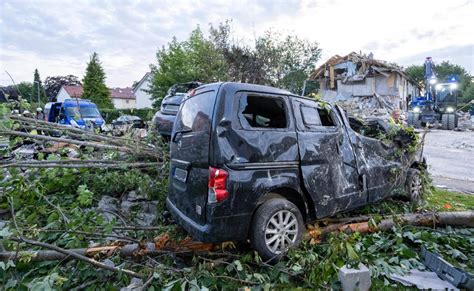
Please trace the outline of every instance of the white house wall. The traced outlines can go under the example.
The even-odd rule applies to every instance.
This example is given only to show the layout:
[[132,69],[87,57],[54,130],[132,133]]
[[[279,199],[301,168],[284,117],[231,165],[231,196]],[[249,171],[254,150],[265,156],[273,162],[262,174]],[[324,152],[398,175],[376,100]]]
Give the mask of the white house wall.
[[153,102],[151,98],[151,94],[148,93],[144,91],[149,89],[150,82],[151,80],[151,76],[149,75],[145,81],[137,88],[135,92],[136,100],[136,108],[140,109],[141,108],[152,108],[152,104]]
[[70,99],[71,98],[69,94],[68,94],[64,88],[65,87],[61,87],[61,88],[57,95],[57,102],[63,102],[67,99]]
[[[115,108],[118,109],[132,109],[136,108],[136,105],[135,100],[131,99],[126,99],[112,98],[113,103]],[[128,104],[127,102],[128,100]]]

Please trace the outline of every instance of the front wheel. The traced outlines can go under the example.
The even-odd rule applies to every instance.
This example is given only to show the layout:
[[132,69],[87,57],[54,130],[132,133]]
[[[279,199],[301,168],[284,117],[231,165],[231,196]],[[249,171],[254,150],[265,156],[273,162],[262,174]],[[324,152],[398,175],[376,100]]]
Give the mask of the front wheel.
[[421,203],[423,191],[423,184],[421,174],[419,170],[412,168],[408,170],[406,182],[406,192],[407,190],[409,200],[413,203],[417,205]]
[[250,240],[253,247],[265,261],[278,261],[287,251],[291,247],[296,246],[300,243],[304,227],[304,222],[301,214],[298,208],[294,204],[287,200],[279,198],[273,198],[263,203],[257,210],[254,215],[250,236]]

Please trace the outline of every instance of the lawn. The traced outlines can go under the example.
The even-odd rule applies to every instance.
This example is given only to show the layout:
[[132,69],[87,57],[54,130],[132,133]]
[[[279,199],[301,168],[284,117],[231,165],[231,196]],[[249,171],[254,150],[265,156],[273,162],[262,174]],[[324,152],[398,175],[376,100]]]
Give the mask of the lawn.
[[440,211],[457,211],[470,210],[474,209],[474,195],[464,194],[450,191],[438,188],[431,191],[432,193],[427,195],[426,198],[427,207],[430,209]]

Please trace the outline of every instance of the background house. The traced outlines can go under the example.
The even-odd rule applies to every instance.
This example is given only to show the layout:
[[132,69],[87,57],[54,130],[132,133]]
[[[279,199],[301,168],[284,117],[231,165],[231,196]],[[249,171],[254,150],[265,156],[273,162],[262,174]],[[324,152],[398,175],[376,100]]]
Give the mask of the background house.
[[[116,109],[129,109],[136,108],[136,104],[135,95],[131,87],[125,88],[109,88],[111,95],[111,99]],[[83,91],[83,86],[62,86],[58,93],[56,97],[57,102],[63,102],[67,99],[77,98],[81,98]]]
[[134,85],[133,90],[134,93],[136,97],[136,108],[152,108],[152,105],[153,101],[151,98],[151,94],[147,92],[151,83],[152,78],[152,74],[149,72],[147,72],[138,83]]
[[372,54],[366,55],[358,54],[353,52],[343,57],[336,55],[332,57],[310,75],[310,79],[315,80],[319,83],[319,94],[322,99],[332,103],[337,102],[342,105],[346,105],[345,108],[351,111],[355,111],[369,108],[386,110],[380,114],[385,114],[396,109],[406,110],[411,97],[419,95],[419,85],[413,80],[408,77],[399,66],[380,60],[374,59]]
[[64,100],[68,99],[77,98],[81,98],[81,97],[83,93],[83,87],[81,86],[62,86],[59,91],[56,97],[57,102],[64,102]]
[[116,109],[128,109],[137,108],[136,105],[136,98],[132,88],[128,87],[126,88],[111,88],[109,89],[111,93],[111,98]]

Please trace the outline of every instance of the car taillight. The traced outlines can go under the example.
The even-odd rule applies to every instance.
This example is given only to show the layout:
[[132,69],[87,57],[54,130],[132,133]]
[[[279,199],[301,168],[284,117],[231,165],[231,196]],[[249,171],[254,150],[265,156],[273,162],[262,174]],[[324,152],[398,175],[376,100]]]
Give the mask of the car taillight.
[[211,167],[209,167],[208,194],[208,202],[211,203],[221,202],[227,198],[229,193],[226,189],[226,183],[228,176],[228,172],[224,170]]

